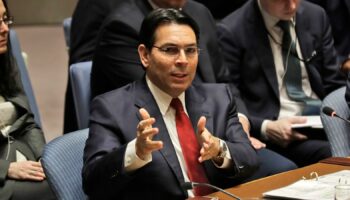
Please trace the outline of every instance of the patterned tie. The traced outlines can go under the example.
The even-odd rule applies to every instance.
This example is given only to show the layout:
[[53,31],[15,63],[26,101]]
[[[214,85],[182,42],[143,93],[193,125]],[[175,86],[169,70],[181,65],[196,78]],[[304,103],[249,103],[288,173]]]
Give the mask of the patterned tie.
[[303,102],[305,106],[303,111],[303,115],[313,115],[317,114],[318,115],[320,111],[321,101],[317,99],[313,99],[307,96],[304,92],[302,88],[301,69],[300,62],[297,56],[296,46],[296,42],[292,40],[290,32],[290,21],[281,20],[276,24],[284,31],[282,42],[282,47],[283,63],[286,70],[286,73],[284,78],[287,92],[288,96],[293,100],[299,102]]
[[[190,120],[186,113],[185,113],[181,102],[178,98],[174,98],[169,105],[176,110],[176,125],[179,141],[181,146],[187,169],[187,173],[189,178],[191,182],[209,183],[203,166],[199,163],[198,159],[200,154],[199,153],[200,148],[193,128]],[[212,190],[206,187],[196,187],[194,189],[195,195],[203,196],[209,194],[213,192]]]

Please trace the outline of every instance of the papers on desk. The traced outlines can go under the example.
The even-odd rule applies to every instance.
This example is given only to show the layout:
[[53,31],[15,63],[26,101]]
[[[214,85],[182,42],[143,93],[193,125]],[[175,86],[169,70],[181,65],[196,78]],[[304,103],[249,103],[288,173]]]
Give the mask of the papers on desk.
[[307,118],[307,122],[302,124],[294,124],[293,123],[292,128],[304,128],[308,127],[313,128],[323,128],[323,126],[321,121],[320,116],[304,116]]
[[314,179],[304,180],[300,180],[290,185],[274,190],[269,191],[263,194],[264,197],[269,198],[289,199],[304,200],[334,200],[335,186],[341,182],[342,183],[348,182],[349,184],[350,178],[350,170],[345,170],[334,173],[333,173],[318,177],[318,180]]

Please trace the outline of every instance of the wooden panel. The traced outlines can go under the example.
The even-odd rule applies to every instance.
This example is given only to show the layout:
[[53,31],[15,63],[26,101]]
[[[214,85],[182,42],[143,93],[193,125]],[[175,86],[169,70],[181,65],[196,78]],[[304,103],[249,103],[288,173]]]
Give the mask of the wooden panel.
[[[286,186],[294,182],[300,180],[304,176],[309,177],[311,172],[317,172],[319,176],[335,172],[346,169],[346,170],[350,170],[350,166],[338,165],[322,163],[318,163],[309,166],[286,172],[267,177],[236,186],[232,188],[226,190],[244,199],[262,199],[262,193],[271,190]],[[211,195],[214,196],[219,197],[220,200],[228,200],[233,199],[222,193],[218,192]]]

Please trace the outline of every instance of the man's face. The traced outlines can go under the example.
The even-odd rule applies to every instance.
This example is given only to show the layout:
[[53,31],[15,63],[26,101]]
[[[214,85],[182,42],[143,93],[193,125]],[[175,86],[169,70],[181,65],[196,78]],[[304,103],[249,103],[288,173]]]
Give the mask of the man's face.
[[261,0],[261,4],[264,9],[271,15],[283,20],[289,20],[293,17],[294,17],[297,10],[299,6],[301,0]]
[[174,8],[179,9],[177,8],[182,8],[186,2],[186,0],[152,0],[156,5],[162,8]]
[[156,29],[154,46],[149,51],[142,43],[139,47],[139,53],[141,60],[146,70],[146,74],[153,83],[162,90],[171,96],[176,97],[187,89],[191,84],[195,76],[198,59],[198,51],[196,37],[194,32],[190,26],[170,23],[161,25]]

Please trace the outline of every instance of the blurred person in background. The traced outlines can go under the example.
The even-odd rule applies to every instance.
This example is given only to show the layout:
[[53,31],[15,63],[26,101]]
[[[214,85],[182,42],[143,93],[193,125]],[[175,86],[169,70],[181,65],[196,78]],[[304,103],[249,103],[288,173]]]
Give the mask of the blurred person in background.
[[[97,36],[101,26],[106,18],[118,4],[125,0],[79,0],[76,6],[72,17],[70,35],[69,54],[69,58],[68,71],[70,66],[75,63],[87,61],[91,61],[95,48],[97,41]],[[63,133],[68,133],[74,131],[78,129],[75,108],[71,86],[70,81],[69,72],[68,74],[67,89],[66,89],[64,117],[64,124]]]
[[295,162],[299,167],[314,163],[331,156],[329,144],[322,129],[304,128],[294,128],[293,126],[306,123],[306,115],[319,115],[320,111],[321,100],[329,93],[345,84],[345,79],[339,71],[339,65],[328,18],[324,10],[318,6],[303,0],[249,0],[246,4],[223,19],[218,26],[219,39],[230,73],[229,80],[239,89],[242,100],[246,103],[249,114],[252,136],[262,140],[267,143],[267,147],[285,156]]
[[342,69],[346,74],[350,69],[350,12],[350,0],[307,0],[318,5],[324,8],[329,18],[332,29],[332,33],[334,40],[334,45],[337,51],[338,59],[342,65]]

